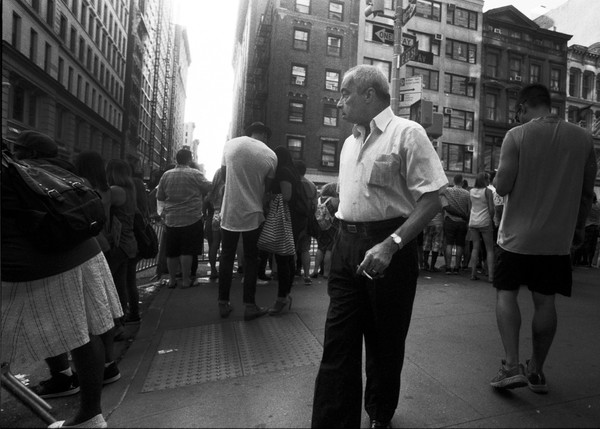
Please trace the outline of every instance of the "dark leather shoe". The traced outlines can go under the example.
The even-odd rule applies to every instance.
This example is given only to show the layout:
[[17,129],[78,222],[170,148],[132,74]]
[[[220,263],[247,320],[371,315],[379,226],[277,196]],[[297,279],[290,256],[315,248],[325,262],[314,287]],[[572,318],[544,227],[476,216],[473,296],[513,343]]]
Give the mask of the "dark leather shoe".
[[256,305],[246,305],[244,315],[244,319],[245,321],[249,321],[265,315],[268,311],[268,309],[264,307],[260,307]]
[[370,422],[370,428],[374,429],[375,428],[391,428],[391,423],[390,421],[386,422],[383,422],[375,419],[371,419]]
[[221,302],[217,305],[219,305],[219,310],[221,318],[227,318],[229,315],[233,310],[233,308],[230,303],[221,303]]

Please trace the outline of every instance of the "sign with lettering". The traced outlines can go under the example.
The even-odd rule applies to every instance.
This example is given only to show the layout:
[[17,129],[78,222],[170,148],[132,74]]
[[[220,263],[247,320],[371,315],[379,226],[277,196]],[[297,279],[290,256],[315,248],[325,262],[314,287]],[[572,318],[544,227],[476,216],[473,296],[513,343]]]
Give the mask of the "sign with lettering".
[[413,17],[416,12],[416,0],[410,0],[408,5],[404,10],[403,8],[402,17],[402,25],[406,25],[407,22]]
[[416,36],[409,33],[402,33],[402,35],[401,44],[406,47],[411,47],[415,44],[416,40]]
[[414,76],[403,79],[401,79],[400,84],[399,91],[398,89],[399,108],[409,107],[421,99],[422,93],[422,76],[418,75],[419,76]]
[[433,64],[433,53],[419,50],[417,50],[417,52],[412,60],[418,62],[431,65]]
[[394,32],[393,28],[379,25],[375,24],[372,24],[372,41],[378,41],[390,45],[394,45]]
[[404,65],[408,62],[414,59],[414,58],[417,54],[418,50],[418,43],[415,43],[414,45],[408,48],[405,48],[398,58],[399,58],[399,62],[398,67],[402,67]]

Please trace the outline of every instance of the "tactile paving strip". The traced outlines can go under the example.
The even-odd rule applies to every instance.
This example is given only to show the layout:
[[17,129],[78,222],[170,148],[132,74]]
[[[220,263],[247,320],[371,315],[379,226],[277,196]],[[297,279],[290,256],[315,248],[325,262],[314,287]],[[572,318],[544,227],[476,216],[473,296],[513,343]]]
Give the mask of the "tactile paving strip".
[[272,372],[305,365],[318,364],[322,355],[322,346],[295,313],[289,313],[281,317],[265,317],[250,322],[238,321],[165,331],[159,345],[158,353],[154,357],[142,391],[147,392],[255,374]]

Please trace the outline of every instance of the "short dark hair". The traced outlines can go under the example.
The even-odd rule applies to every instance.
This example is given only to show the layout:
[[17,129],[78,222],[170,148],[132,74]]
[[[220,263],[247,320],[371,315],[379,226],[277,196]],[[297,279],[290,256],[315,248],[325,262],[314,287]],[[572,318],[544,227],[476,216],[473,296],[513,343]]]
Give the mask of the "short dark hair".
[[297,171],[300,175],[300,176],[304,176],[306,172],[306,165],[304,161],[296,159],[296,160],[293,161]]
[[463,181],[463,177],[462,174],[456,174],[453,179],[454,184],[459,186],[461,185]]
[[527,104],[532,107],[536,107],[540,105],[544,105],[551,109],[551,96],[549,91],[547,87],[543,85],[538,83],[534,83],[523,87],[519,93],[517,100],[517,106],[520,104]]
[[185,165],[191,163],[189,162],[193,159],[191,150],[186,149],[180,149],[176,154],[176,158],[177,164],[181,165]]

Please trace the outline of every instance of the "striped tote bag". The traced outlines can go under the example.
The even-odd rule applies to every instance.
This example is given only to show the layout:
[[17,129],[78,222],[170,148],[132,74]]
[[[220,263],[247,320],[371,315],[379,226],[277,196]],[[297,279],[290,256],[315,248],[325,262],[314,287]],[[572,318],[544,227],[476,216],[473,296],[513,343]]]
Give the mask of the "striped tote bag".
[[295,251],[290,212],[287,204],[283,199],[282,194],[277,194],[270,204],[270,209],[261,231],[257,244],[259,249],[268,252],[279,255],[294,255]]

